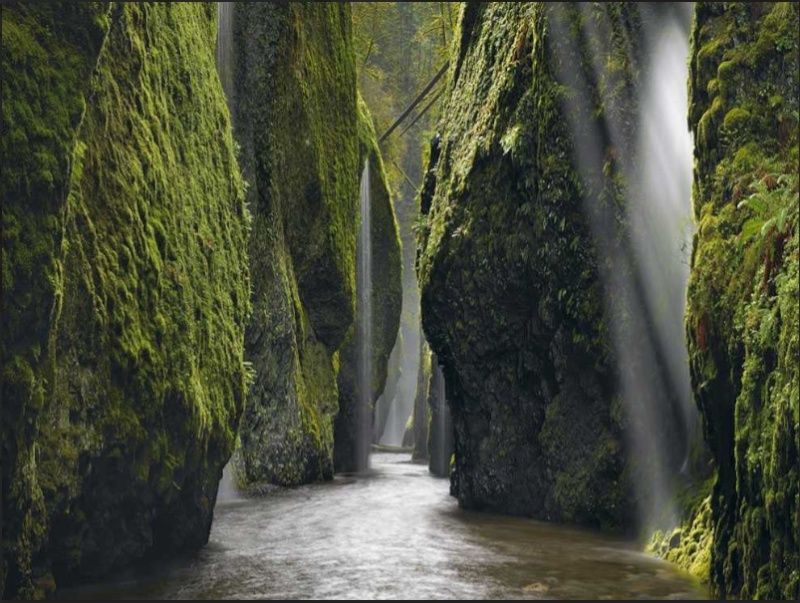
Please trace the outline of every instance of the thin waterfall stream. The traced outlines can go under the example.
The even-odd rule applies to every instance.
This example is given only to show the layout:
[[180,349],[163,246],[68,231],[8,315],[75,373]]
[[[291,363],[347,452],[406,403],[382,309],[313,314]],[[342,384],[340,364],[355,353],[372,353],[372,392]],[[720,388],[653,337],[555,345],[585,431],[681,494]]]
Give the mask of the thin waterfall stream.
[[233,114],[234,86],[233,59],[233,28],[234,2],[217,2],[218,26],[217,30],[216,57],[217,68],[221,84],[226,97],[229,109]]
[[358,374],[357,388],[358,404],[356,453],[358,461],[357,470],[362,471],[369,467],[369,449],[372,430],[373,387],[372,344],[372,299],[373,291],[371,217],[371,193],[370,160],[366,158],[361,177],[359,199],[359,232],[357,244],[357,299],[356,318],[357,322]]

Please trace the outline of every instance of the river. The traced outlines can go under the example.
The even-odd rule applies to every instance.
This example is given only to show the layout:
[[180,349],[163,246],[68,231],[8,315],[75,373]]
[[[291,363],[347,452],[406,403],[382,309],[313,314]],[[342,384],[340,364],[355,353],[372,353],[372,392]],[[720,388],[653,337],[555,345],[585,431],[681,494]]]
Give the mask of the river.
[[208,546],[192,556],[127,572],[102,583],[61,591],[60,597],[95,599],[138,598],[533,598],[706,598],[705,590],[670,565],[637,551],[635,544],[601,534],[531,520],[464,512],[448,494],[448,481],[430,476],[425,465],[412,464],[404,454],[372,454],[370,475],[363,477],[338,476],[333,482],[274,492],[263,497],[218,502]]

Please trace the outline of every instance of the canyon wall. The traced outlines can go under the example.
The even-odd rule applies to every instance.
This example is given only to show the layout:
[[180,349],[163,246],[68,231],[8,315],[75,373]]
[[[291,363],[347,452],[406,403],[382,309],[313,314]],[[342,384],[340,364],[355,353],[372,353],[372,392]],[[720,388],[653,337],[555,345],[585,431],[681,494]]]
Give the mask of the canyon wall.
[[244,188],[235,157],[229,117],[215,67],[216,7],[196,4],[115,5],[50,3],[3,6],[3,436],[3,596],[37,597],[74,580],[95,577],[139,559],[199,547],[207,541],[221,470],[232,451],[246,389],[243,337],[249,307]]
[[704,430],[718,471],[711,498],[713,536],[710,576],[716,594],[746,598],[799,599],[800,590],[800,427],[798,287],[798,41],[798,5],[788,3],[699,3],[696,7],[691,56],[689,121],[695,140],[694,212],[697,223],[686,319],[693,390],[704,419]]
[[253,286],[253,312],[246,336],[246,348],[255,375],[240,429],[239,478],[248,484],[294,485],[333,477],[335,438],[343,449],[351,434],[341,428],[334,438],[334,421],[342,403],[348,413],[355,370],[351,344],[356,307],[356,247],[358,223],[359,179],[366,156],[373,164],[374,249],[379,286],[375,286],[375,387],[382,390],[386,360],[393,341],[399,307],[399,246],[392,208],[368,112],[358,98],[349,6],[345,4],[239,3],[234,9],[234,121],[244,174],[249,186],[247,199],[254,216],[249,252]]

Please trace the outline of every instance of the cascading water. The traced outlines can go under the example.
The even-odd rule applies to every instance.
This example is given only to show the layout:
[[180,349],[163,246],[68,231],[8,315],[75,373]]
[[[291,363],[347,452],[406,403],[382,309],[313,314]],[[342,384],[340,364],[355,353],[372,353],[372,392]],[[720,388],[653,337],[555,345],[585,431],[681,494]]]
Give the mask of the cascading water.
[[[687,350],[684,335],[684,315],[693,231],[691,201],[693,145],[686,118],[688,111],[688,33],[691,17],[691,5],[682,5],[666,16],[647,14],[650,9],[645,7],[644,32],[648,45],[648,58],[644,71],[646,75],[641,95],[639,127],[636,156],[641,159],[634,184],[636,201],[627,205],[638,269],[645,286],[645,298],[662,346],[668,377],[680,403],[681,416],[687,436],[687,443],[691,443],[697,432],[699,415],[692,399]],[[684,470],[688,463],[689,445],[684,452]]]
[[241,494],[236,484],[234,461],[229,461],[223,470],[223,474],[218,486],[217,499],[218,502],[228,502],[242,499]]
[[[408,421],[412,414],[419,372],[420,357],[419,353],[421,330],[419,323],[403,324],[396,345],[400,347],[392,352],[401,354],[398,382],[391,396],[383,395],[379,398],[378,405],[386,405],[381,409],[385,414],[385,424],[376,426],[380,431],[378,440],[380,444],[387,446],[401,446],[404,438]],[[403,304],[405,308],[414,304],[419,308],[419,299],[418,294],[408,290],[409,286],[408,282],[404,280]]]
[[379,443],[387,446],[401,446],[403,441],[409,419],[412,414],[418,367],[415,371],[411,366],[404,366],[401,373],[397,392],[389,404],[389,409],[385,426]]
[[227,99],[229,109],[233,112],[234,89],[233,82],[233,20],[234,2],[217,2],[218,27],[217,32],[216,57],[217,68],[221,84]]
[[356,441],[357,470],[362,471],[368,469],[369,448],[371,439],[373,394],[372,387],[372,263],[370,166],[367,158],[362,173],[359,198],[360,208],[360,220],[357,247],[357,306],[356,310],[357,328],[358,369],[357,382],[357,417],[358,433]]
[[[687,105],[688,8],[662,10],[655,6],[642,7],[642,41],[613,35],[609,14],[602,7],[581,5],[572,8],[554,7],[549,43],[558,58],[556,65],[559,79],[573,92],[565,101],[566,117],[575,136],[575,162],[588,192],[601,190],[610,151],[614,155],[624,178],[628,238],[621,237],[615,211],[594,192],[589,193],[583,207],[599,257],[599,273],[604,285],[606,313],[618,367],[619,386],[629,426],[627,431],[642,524],[645,528],[675,524],[674,490],[677,469],[686,462],[697,417],[691,401],[686,347],[683,337],[683,312],[688,266],[692,150],[686,121]],[[618,55],[620,46],[634,65],[644,57],[645,81],[633,83],[639,112],[634,118],[639,136],[632,135],[630,110],[613,97],[614,89],[601,83],[609,81],[607,57]],[[592,70],[588,75],[570,67],[575,59],[559,41],[575,38],[569,34],[568,10],[580,11],[583,37]],[[599,89],[604,106],[602,127],[595,119],[594,96]],[[624,24],[616,30],[625,32]]]

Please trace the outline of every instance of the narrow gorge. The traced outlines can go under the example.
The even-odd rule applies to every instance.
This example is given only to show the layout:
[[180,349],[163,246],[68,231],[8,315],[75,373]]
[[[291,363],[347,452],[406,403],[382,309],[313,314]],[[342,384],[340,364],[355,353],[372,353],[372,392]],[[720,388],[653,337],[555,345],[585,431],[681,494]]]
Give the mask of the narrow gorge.
[[291,2],[90,3],[21,1],[2,3],[2,296],[0,588],[4,599],[335,598],[800,599],[800,255],[799,246],[800,9],[795,3]]

